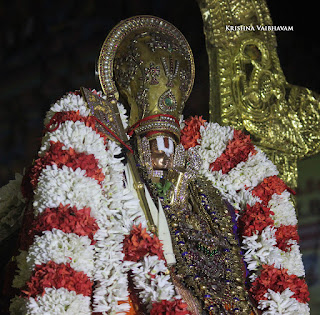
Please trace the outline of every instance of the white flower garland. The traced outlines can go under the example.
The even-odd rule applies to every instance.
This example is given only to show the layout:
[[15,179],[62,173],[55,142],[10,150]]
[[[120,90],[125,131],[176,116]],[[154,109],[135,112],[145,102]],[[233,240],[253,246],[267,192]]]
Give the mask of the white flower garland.
[[160,302],[162,300],[171,300],[175,295],[175,290],[173,285],[170,281],[170,276],[165,274],[169,271],[163,260],[159,260],[158,256],[145,256],[143,261],[136,263],[132,266],[133,280],[136,288],[141,291],[139,292],[139,296],[144,304],[147,305],[147,310],[150,311],[152,306],[152,303],[156,302]]
[[77,294],[73,291],[70,291],[64,288],[46,288],[44,296],[39,295],[35,298],[29,298],[28,300],[15,297],[12,302],[10,308],[10,313],[13,314],[39,315],[50,314],[73,315],[75,314],[80,315],[84,315],[91,314],[90,297],[86,297],[81,294]]
[[[123,314],[130,306],[126,303],[118,304],[118,301],[126,301],[129,296],[127,278],[127,272],[132,269],[133,270],[134,278],[139,277],[139,285],[146,289],[140,293],[142,296],[150,294],[150,289],[156,295],[161,297],[164,296],[170,300],[174,296],[169,288],[173,287],[168,276],[161,278],[161,274],[157,275],[156,279],[163,279],[158,283],[153,280],[153,284],[150,288],[147,284],[149,280],[148,274],[141,270],[137,274],[137,266],[133,262],[123,261],[124,256],[123,251],[123,243],[124,235],[129,235],[133,225],[138,225],[147,226],[145,218],[138,199],[134,195],[128,188],[123,187],[123,177],[124,167],[120,160],[113,157],[120,153],[119,148],[114,142],[110,142],[110,146],[108,152],[113,152],[110,157],[109,162],[111,172],[109,182],[105,184],[104,188],[108,195],[109,205],[109,209],[114,209],[113,216],[113,226],[109,228],[109,232],[101,236],[102,230],[101,228],[94,237],[100,245],[96,247],[95,271],[100,284],[95,288],[93,306],[95,311],[100,312]],[[165,295],[159,293],[164,286],[168,289]],[[164,262],[157,257],[157,264],[164,264]],[[151,308],[152,303],[147,306]],[[147,302],[147,297],[143,301]],[[133,283],[137,284],[135,279]]]
[[273,291],[269,289],[265,295],[268,299],[259,301],[258,309],[265,310],[263,313],[265,315],[272,315],[279,314],[290,315],[305,314],[309,314],[310,312],[309,306],[306,304],[300,303],[295,299],[291,297],[294,293],[288,288],[281,293]]
[[282,224],[285,225],[296,225],[299,223],[298,222],[295,209],[293,204],[290,199],[290,193],[287,191],[283,191],[280,195],[276,194],[273,195],[268,204],[268,207],[274,212],[274,216],[271,216],[273,217],[275,226],[278,227]]
[[72,168],[65,166],[59,168],[55,165],[48,165],[42,171],[39,177],[37,186],[34,192],[34,200],[33,204],[35,215],[42,213],[47,208],[53,208],[58,207],[60,203],[64,205],[76,206],[78,210],[85,207],[90,207],[93,215],[97,219],[101,215],[100,210],[102,200],[104,199],[101,187],[96,180],[85,176],[85,170],[78,169],[74,170]]
[[19,274],[15,276],[13,283],[13,287],[21,288],[30,277],[32,272],[36,265],[39,265],[47,263],[51,260],[58,264],[65,263],[63,264],[69,263],[72,268],[77,271],[84,272],[91,279],[93,275],[93,266],[94,247],[91,243],[91,240],[86,236],[79,236],[73,233],[65,233],[60,230],[54,229],[51,231],[44,231],[41,236],[35,236],[33,244],[29,248],[28,252],[24,251],[17,258],[18,262]]
[[108,164],[108,154],[105,147],[104,140],[98,133],[90,128],[80,121],[72,122],[74,121],[65,121],[55,131],[46,133],[42,140],[42,145],[39,151],[39,156],[43,156],[46,151],[50,148],[51,144],[50,142],[59,142],[63,143],[66,149],[73,148],[76,152],[80,153],[93,154],[98,161],[99,159],[99,166],[101,167]]
[[85,117],[89,116],[90,112],[90,111],[85,104],[85,103],[81,95],[77,95],[73,93],[69,93],[65,95],[54,104],[51,107],[47,113],[44,121],[44,125],[47,125],[55,114],[61,112],[78,111],[81,116]]

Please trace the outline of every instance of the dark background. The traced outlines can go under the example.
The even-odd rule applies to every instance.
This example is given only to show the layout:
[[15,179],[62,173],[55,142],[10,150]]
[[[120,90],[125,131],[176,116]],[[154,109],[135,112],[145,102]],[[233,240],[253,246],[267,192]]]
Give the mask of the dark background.
[[[100,89],[100,85],[95,77],[95,65],[103,42],[111,28],[121,20],[139,14],[149,14],[158,16],[169,21],[179,28],[188,40],[195,56],[196,72],[195,86],[185,110],[185,116],[197,114],[208,118],[208,66],[201,15],[195,0],[118,0],[114,1],[86,0],[18,0],[0,1],[0,172],[0,186],[4,185],[26,166],[30,165],[38,150],[42,133],[44,116],[50,105],[67,92],[78,89],[82,86]],[[318,10],[314,1],[293,2],[269,0],[268,4],[274,25],[282,25],[293,26],[294,32],[277,32],[278,52],[282,67],[289,83],[307,87],[320,93],[319,81],[320,49],[318,30]],[[298,218],[302,223],[304,218],[311,219],[299,230],[301,235],[301,248],[305,253],[304,258],[307,271],[307,280],[310,286],[320,283],[319,263],[320,259],[319,243],[320,233],[320,174],[314,179],[314,167],[304,180],[306,184],[302,184],[301,213],[306,213]],[[320,159],[318,155],[318,161],[314,160],[313,165],[320,165]]]
[[[0,185],[4,184],[31,162],[38,148],[41,135],[44,115],[52,103],[68,91],[72,91],[82,86],[100,89],[94,74],[96,61],[102,44],[110,29],[122,19],[139,14],[152,14],[168,20],[178,27],[186,37],[194,51],[196,66],[196,80],[194,90],[186,107],[186,116],[197,113],[208,117],[208,70],[201,16],[196,0],[119,0],[115,1],[73,0],[44,0],[40,1],[13,0],[0,2],[0,13],[1,34],[0,41],[0,106]],[[319,92],[318,75],[320,48],[318,43],[317,8],[311,6],[314,2],[304,0],[304,4],[280,1],[268,1],[274,25],[289,25],[294,27],[294,32],[277,32],[280,60],[288,82],[308,87]]]

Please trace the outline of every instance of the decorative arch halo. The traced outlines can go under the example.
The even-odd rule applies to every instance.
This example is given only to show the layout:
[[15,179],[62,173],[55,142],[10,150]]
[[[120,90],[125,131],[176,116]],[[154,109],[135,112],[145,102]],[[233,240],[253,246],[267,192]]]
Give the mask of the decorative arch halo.
[[113,79],[113,68],[115,55],[120,44],[130,33],[138,30],[145,31],[149,30],[160,31],[174,38],[185,53],[190,64],[191,78],[190,83],[186,92],[186,100],[189,96],[193,86],[195,74],[195,66],[192,51],[187,41],[181,32],[172,24],[158,17],[147,15],[143,15],[139,16],[135,16],[124,20],[120,22],[112,29],[103,43],[98,61],[98,72],[101,85],[104,93],[111,99],[119,100],[119,94],[114,80]]

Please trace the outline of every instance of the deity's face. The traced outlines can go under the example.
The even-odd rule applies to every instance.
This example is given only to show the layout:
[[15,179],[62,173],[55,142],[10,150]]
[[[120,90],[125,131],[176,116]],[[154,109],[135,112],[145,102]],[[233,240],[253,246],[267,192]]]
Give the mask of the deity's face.
[[172,168],[173,164],[174,147],[174,143],[171,138],[165,137],[161,137],[159,138],[153,139],[149,141],[150,146],[151,156],[152,166],[154,170],[167,170]]

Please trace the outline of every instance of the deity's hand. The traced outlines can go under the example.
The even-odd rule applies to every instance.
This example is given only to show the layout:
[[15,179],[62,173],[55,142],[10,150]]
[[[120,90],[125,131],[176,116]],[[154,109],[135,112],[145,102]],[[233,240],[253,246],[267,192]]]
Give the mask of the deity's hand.
[[186,152],[182,145],[178,145],[176,149],[173,161],[173,167],[168,173],[168,179],[172,184],[170,200],[170,203],[178,202],[179,203],[185,202],[188,196],[188,191],[187,189],[190,182],[195,179],[200,168],[202,162],[196,148],[191,148]]

